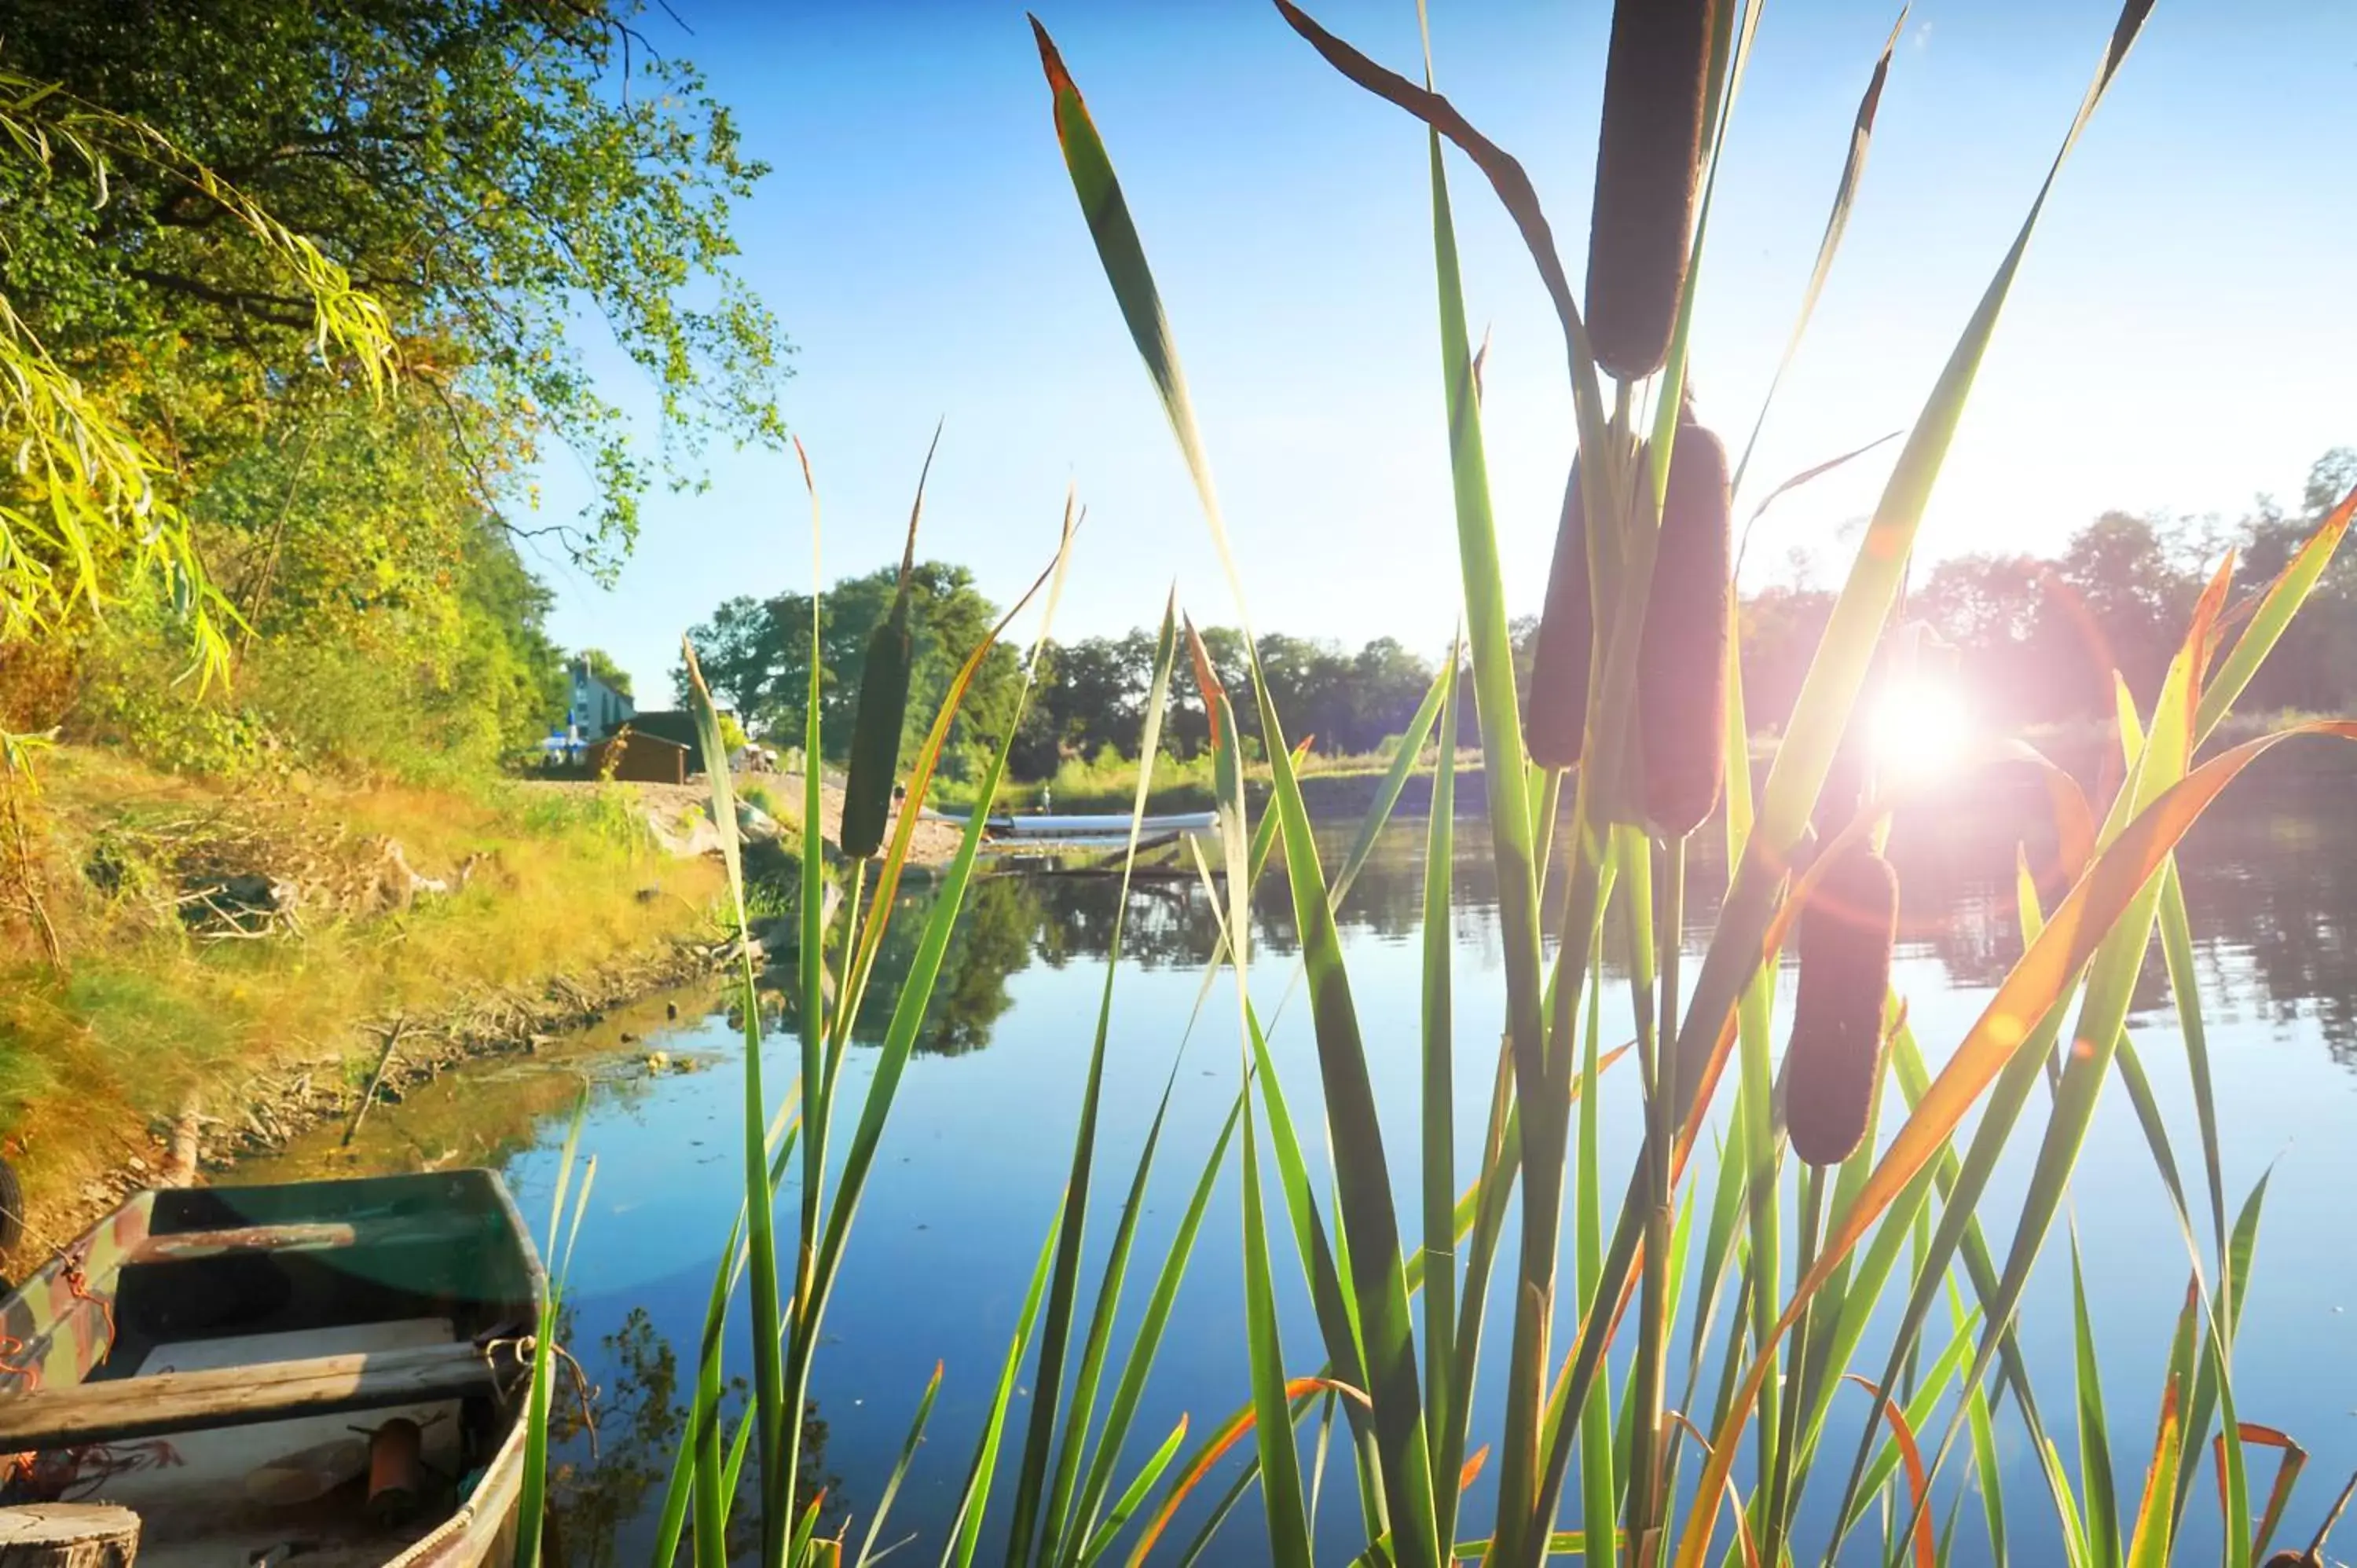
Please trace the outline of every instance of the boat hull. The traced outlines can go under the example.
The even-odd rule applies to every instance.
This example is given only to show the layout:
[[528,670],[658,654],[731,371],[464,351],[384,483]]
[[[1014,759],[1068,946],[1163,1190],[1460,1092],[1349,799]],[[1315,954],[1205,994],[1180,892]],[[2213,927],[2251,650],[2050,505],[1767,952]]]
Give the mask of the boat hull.
[[504,1186],[488,1170],[269,1186],[139,1192],[0,1304],[0,1453],[7,1453],[5,1502],[105,1501],[140,1515],[142,1568],[249,1562],[285,1546],[316,1568],[503,1564],[514,1557],[522,1477],[524,1358],[547,1288],[540,1262]]

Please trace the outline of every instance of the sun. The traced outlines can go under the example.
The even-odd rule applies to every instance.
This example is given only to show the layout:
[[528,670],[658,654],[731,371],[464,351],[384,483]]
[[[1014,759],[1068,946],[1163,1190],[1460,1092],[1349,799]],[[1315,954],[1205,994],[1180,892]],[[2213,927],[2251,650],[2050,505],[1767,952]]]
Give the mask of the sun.
[[1878,697],[1871,717],[1871,736],[1877,770],[1892,782],[1930,783],[1950,772],[1969,752],[1975,726],[1966,694],[1955,682],[1925,671],[1894,679]]

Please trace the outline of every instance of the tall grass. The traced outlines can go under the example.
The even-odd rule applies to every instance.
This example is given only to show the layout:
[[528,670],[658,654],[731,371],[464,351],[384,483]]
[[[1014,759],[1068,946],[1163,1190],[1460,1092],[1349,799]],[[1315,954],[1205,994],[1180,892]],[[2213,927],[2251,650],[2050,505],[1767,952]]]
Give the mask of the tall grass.
[[[1870,788],[1864,806],[1826,816],[1820,797],[1901,600],[1908,557],[1980,363],[2070,147],[2115,76],[2150,7],[2130,0],[2029,212],[1910,431],[1757,794],[1735,767],[1727,779],[1723,887],[1697,886],[1683,841],[1636,826],[1637,671],[1665,467],[1676,437],[1695,287],[1701,275],[1718,152],[1759,20],[1757,3],[1713,5],[1699,206],[1665,365],[1611,389],[1599,375],[1537,193],[1446,98],[1374,63],[1282,0],[1283,18],[1344,77],[1426,125],[1445,412],[1471,681],[1498,891],[1504,1001],[1493,1093],[1478,1148],[1455,1146],[1457,1054],[1447,921],[1456,860],[1449,811],[1429,817],[1423,1009],[1413,1036],[1361,1016],[1331,910],[1437,726],[1443,799],[1454,786],[1458,684],[1445,671],[1355,841],[1329,869],[1256,662],[1245,692],[1224,691],[1174,609],[1164,619],[1147,714],[1163,710],[1187,643],[1197,690],[1211,720],[1211,788],[1229,876],[1211,892],[1223,938],[1204,983],[1233,983],[1242,1091],[1192,1176],[1175,1240],[1157,1261],[1132,1259],[1134,1228],[1161,1150],[1157,1112],[1092,1280],[1082,1268],[1103,1159],[1097,1143],[1114,974],[1109,964],[1082,1083],[1069,1177],[964,1474],[942,1561],[967,1564],[989,1544],[1009,1564],[1204,1559],[1256,1494],[1261,1552],[1305,1564],[1324,1455],[1337,1441],[1362,1530],[1355,1561],[1420,1568],[1579,1557],[1646,1565],[1832,1561],[1869,1553],[1917,1563],[2002,1561],[2026,1536],[2059,1540],[2072,1564],[2160,1563],[2176,1556],[2196,1495],[2216,1496],[2228,1568],[2262,1558],[2287,1518],[2298,1451],[2239,1413],[2233,1370],[2265,1183],[2227,1189],[2184,906],[2170,859],[2178,842],[2258,757],[2297,736],[2357,739],[2357,723],[2311,721],[2204,754],[2236,698],[2321,573],[2357,508],[2346,499],[2277,581],[2251,604],[2227,604],[2222,568],[2148,712],[2121,698],[2124,783],[2107,801],[2018,742],[1988,747],[1971,766],[2029,768],[2046,779],[2071,875],[2050,908],[2025,876],[2026,950],[1960,1038],[1918,1042],[1903,996],[1883,1000],[1884,1035],[1865,1138],[1837,1165],[1788,1167],[1774,1038],[1778,959],[1826,871],[1913,804],[1906,787]],[[715,1280],[698,1393],[657,1557],[718,1563],[733,1482],[749,1444],[760,1474],[765,1563],[872,1562],[932,1403],[928,1391],[859,1546],[791,1517],[795,1435],[830,1288],[968,879],[978,812],[934,907],[836,1171],[840,1059],[907,851],[852,867],[845,925],[822,932],[817,889],[829,872],[814,837],[804,841],[801,1079],[775,1110],[763,1096],[759,1009],[748,1004],[745,1219]],[[1519,711],[1448,177],[1451,145],[1467,156],[1516,222],[1562,319],[1596,618],[1583,762],[1568,778],[1533,766],[1509,716]],[[2108,1420],[2074,1244],[2075,1377],[2067,1388],[2032,1380],[2016,1323],[2101,1094],[2116,1074],[2142,1124],[2185,1240],[2183,1304],[2149,1444]],[[1248,1378],[1208,1432],[1131,1440],[1140,1400],[1220,1172],[1239,1174]],[[1072,76],[1041,27],[1056,131],[1105,274],[1225,559],[1226,529],[1174,339],[1127,200]],[[1251,885],[1280,855],[1309,995],[1323,1139],[1298,1122],[1247,983]],[[2147,1068],[2124,1031],[2153,934],[2158,931],[2188,1044],[2183,1060]],[[752,1294],[756,1404],[732,1434],[720,1420],[720,1334],[740,1273]],[[1419,1054],[1418,1139],[1387,1144],[1369,1070],[1376,1042]],[[1803,310],[1804,327],[1845,226],[1889,63],[1875,64]],[[1643,1110],[1640,1145],[1616,1161],[1599,1083],[1628,1051]],[[1323,1352],[1314,1367],[1287,1360],[1282,1274],[1298,1268]],[[1267,740],[1267,808],[1254,820],[1232,705],[1252,703]],[[1608,933],[1627,964],[1637,1038],[1600,1037]],[[2154,1071],[2189,1075],[2200,1182],[2150,1090]],[[802,1155],[800,1215],[771,1240],[771,1197],[788,1165],[763,1131],[787,1125]],[[2007,1490],[1998,1421],[2018,1421],[2038,1466],[2033,1497]],[[2001,1213],[1989,1186],[2001,1155],[2026,1153],[2031,1178]],[[1683,950],[1683,910],[1717,903],[1698,962]],[[920,797],[960,693],[934,722],[910,794]],[[1740,683],[1730,653],[1728,748],[1744,755]],[[1555,867],[1546,829],[1567,791],[1573,829]],[[1475,1390],[1502,1393],[1503,1422],[1477,1432]],[[2080,1452],[2069,1464],[2050,1422],[2073,1412]],[[1017,1432],[1009,1393],[1029,1370],[1030,1411]],[[1133,1262],[1154,1280],[1142,1308],[1128,1298]],[[1183,1547],[1169,1528],[1190,1502],[1200,1517]],[[1154,775],[1136,770],[1131,843]]]

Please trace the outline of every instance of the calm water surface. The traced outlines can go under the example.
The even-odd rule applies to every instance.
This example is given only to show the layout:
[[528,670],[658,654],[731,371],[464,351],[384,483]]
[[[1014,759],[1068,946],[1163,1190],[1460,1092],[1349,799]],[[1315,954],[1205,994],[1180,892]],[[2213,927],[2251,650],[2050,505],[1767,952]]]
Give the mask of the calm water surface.
[[[832,1496],[862,1527],[937,1359],[947,1369],[927,1443],[893,1519],[928,1561],[937,1551],[1065,1175],[1118,888],[1110,879],[1006,875],[979,882],[890,1123],[833,1305],[813,1388]],[[374,1115],[356,1157],[336,1158],[322,1141],[246,1168],[246,1177],[450,1162],[499,1165],[537,1228],[544,1222],[574,1097],[592,1085],[583,1146],[598,1166],[578,1251],[567,1340],[600,1388],[601,1459],[576,1437],[564,1533],[572,1561],[643,1562],[717,1251],[740,1200],[742,1053],[738,1036],[697,995],[669,1023],[658,1003],[543,1058],[470,1069]],[[2315,1455],[2291,1516],[2303,1538],[2357,1459],[2357,1249],[2349,1245],[2357,1178],[2357,866],[2341,792],[2255,785],[2198,832],[2182,859],[2217,1079],[2230,1204],[2267,1176],[2266,1219],[2238,1350],[2240,1417],[2287,1430]],[[1118,969],[1092,1235],[1102,1245],[1166,1081],[1171,1108],[1131,1283],[1139,1297],[1240,1082],[1231,981],[1189,1031],[1216,925],[1199,890],[1161,882],[1134,890]],[[2110,1085],[2072,1187],[2122,1486],[2133,1499],[2158,1417],[2162,1366],[2189,1273],[2186,1246],[2125,1092]],[[1906,933],[1894,978],[1935,1069],[2018,952],[2011,838],[1963,804],[1901,826],[1892,849],[1904,886]],[[1405,1214],[1414,1215],[1423,822],[1389,829],[1342,909],[1340,922]],[[1200,1435],[1246,1397],[1236,1180],[1230,1170],[1198,1247],[1132,1443],[1141,1459],[1184,1412]],[[1462,823],[1453,909],[1461,1183],[1485,1117],[1503,993],[1495,907],[1480,824]],[[1293,995],[1290,913],[1274,886],[1257,903],[1255,989],[1304,1137],[1320,1142],[1307,1006]],[[2129,1026],[2169,1125],[2206,1235],[2198,1141],[2180,1037],[2156,950]],[[2020,1328],[2055,1440],[2072,1451],[2069,1267],[2059,1233],[2040,1259]],[[2036,1101],[1981,1213],[2000,1253],[2018,1208],[2043,1103]],[[2038,1551],[2040,1481],[2020,1427],[2000,1429],[2018,1552]],[[1609,1215],[1636,1144],[1633,1075],[1605,1095]],[[1278,1304],[1291,1359],[1305,1372],[1323,1359],[1298,1286]],[[1344,1481],[1328,1489],[1319,1536],[1340,1562],[1357,1542]],[[846,1107],[865,1093],[883,1019],[864,1021],[845,1074]],[[1808,1502],[1819,1540],[1850,1450],[1837,1442]],[[899,915],[879,990],[913,943],[929,896],[916,892]],[[1212,1561],[1260,1561],[1258,1521],[1239,1514]],[[2188,1555],[2214,1552],[2215,1493],[2196,1489]],[[1629,1034],[1626,986],[1607,992],[1606,1038]],[[1474,1418],[1477,1440],[1502,1421],[1494,1378]],[[1028,1397],[1018,1397],[1000,1477],[1011,1478]],[[699,1070],[650,1072],[651,1049],[689,1059]],[[730,1364],[750,1368],[740,1298]],[[1466,1525],[1486,1530],[1487,1488],[1476,1487]],[[770,1082],[791,1076],[791,1046],[777,1042]],[[1272,1219],[1281,1281],[1290,1256],[1281,1219]],[[1855,1370],[1878,1376],[1881,1352],[1870,1346]],[[1703,899],[1688,943],[1696,951],[1710,911]],[[1962,1541],[1977,1541],[1978,1503],[1970,1504]],[[1326,854],[1332,867],[1350,834],[1338,826]]]

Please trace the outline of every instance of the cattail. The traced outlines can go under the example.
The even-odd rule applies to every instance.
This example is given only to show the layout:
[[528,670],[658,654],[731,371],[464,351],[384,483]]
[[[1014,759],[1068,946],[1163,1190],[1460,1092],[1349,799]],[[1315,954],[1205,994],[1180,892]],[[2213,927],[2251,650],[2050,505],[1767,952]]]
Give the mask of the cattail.
[[1714,433],[1688,421],[1677,427],[1667,479],[1641,639],[1639,672],[1639,727],[1644,767],[1645,815],[1655,832],[1680,837],[1696,828],[1717,805],[1726,765],[1727,654],[1732,596],[1728,471],[1724,446]]
[[1785,1111],[1792,1150],[1800,1159],[1818,1166],[1836,1165],[1856,1150],[1865,1132],[1878,1067],[1883,1015],[1898,915],[1898,888],[1893,870],[1886,860],[1862,845],[1845,851],[1818,882],[1799,918],[1799,973],[1794,1022],[1785,1063]]
[[1533,761],[1551,769],[1577,764],[1582,749],[1593,649],[1593,618],[1580,465],[1575,458],[1561,515],[1543,611],[1536,637],[1524,727],[1525,743]]
[[838,843],[845,856],[861,860],[875,854],[881,844],[888,814],[911,679],[912,650],[909,616],[915,549],[926,485],[942,431],[938,424],[919,477],[894,597],[887,617],[869,636],[854,725]]
[[1711,6],[1708,0],[1615,0],[1606,70],[1587,278],[1587,331],[1597,362],[1613,375],[1631,381],[1651,374],[1663,365],[1684,280],[1701,146]]
[[848,762],[838,846],[846,856],[860,860],[874,855],[880,846],[887,823],[910,682],[912,649],[904,593],[888,617],[876,627],[868,640]]

